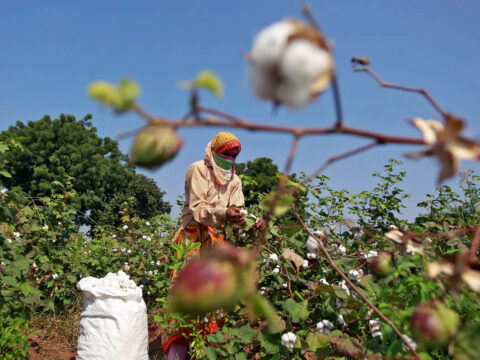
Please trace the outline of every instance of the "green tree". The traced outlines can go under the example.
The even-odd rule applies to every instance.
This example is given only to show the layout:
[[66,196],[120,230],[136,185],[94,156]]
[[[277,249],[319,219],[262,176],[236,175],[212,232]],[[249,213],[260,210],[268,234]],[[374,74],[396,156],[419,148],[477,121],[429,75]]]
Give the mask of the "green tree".
[[119,226],[121,223],[120,213],[127,208],[131,214],[143,219],[150,219],[161,214],[170,213],[171,205],[167,202],[163,201],[164,192],[159,189],[154,180],[141,174],[131,173],[127,176],[125,183],[120,192],[116,193],[110,201],[100,211],[92,211],[90,217],[98,223],[104,225]]
[[[134,196],[139,198],[133,204],[133,214],[139,216],[148,215],[152,216],[170,212],[170,205],[162,200],[163,194],[153,181],[137,173],[127,165],[127,156],[119,150],[117,141],[108,137],[102,138],[97,135],[97,130],[90,121],[93,116],[89,115],[78,121],[74,116],[61,114],[58,119],[52,120],[48,115],[37,121],[31,121],[26,124],[19,121],[0,134],[0,141],[4,141],[14,134],[21,146],[8,152],[5,168],[12,176],[5,179],[4,184],[7,188],[19,187],[31,196],[50,196],[60,188],[68,199],[68,191],[75,190],[78,195],[71,203],[79,212],[76,218],[76,224],[89,224],[85,214],[91,214],[94,219],[102,219],[112,225],[116,223],[112,210],[119,199]],[[107,215],[101,216],[105,210]]]
[[260,157],[246,163],[238,163],[235,165],[237,174],[242,178],[243,190],[245,198],[245,203],[247,207],[253,204],[259,204],[259,194],[268,194],[278,185],[279,179],[277,175],[279,171],[278,166],[274,164],[272,159],[265,157]]
[[[280,179],[278,166],[274,164],[272,159],[265,157],[260,157],[246,163],[240,163],[236,164],[236,170],[242,181],[242,186],[245,199],[245,207],[259,204],[264,195],[267,195],[277,188]],[[297,191],[294,195],[296,205],[300,215],[304,215],[305,205],[307,198],[307,192]],[[296,222],[296,215],[290,210],[278,219],[278,223],[284,224]],[[294,173],[289,176],[289,181],[298,182],[297,175]]]

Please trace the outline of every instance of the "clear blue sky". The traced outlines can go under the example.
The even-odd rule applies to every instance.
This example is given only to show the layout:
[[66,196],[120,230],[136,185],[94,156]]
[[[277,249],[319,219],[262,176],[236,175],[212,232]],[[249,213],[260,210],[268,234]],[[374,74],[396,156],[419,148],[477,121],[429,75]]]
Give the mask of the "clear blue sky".
[[[288,17],[300,17],[301,1],[151,1],[2,1],[0,5],[0,131],[17,121],[37,120],[47,113],[53,118],[60,113],[70,113],[79,118],[90,112],[100,136],[109,136],[141,126],[144,122],[135,115],[116,116],[86,97],[86,88],[90,82],[101,79],[116,82],[126,75],[142,85],[141,105],[152,114],[173,118],[182,116],[186,110],[187,94],[177,88],[177,81],[190,79],[203,69],[214,69],[226,83],[225,97],[219,101],[209,95],[203,95],[203,103],[256,122],[318,126],[331,125],[334,119],[331,90],[304,109],[294,111],[282,108],[277,115],[272,115],[270,104],[256,99],[249,88],[246,63],[241,54],[249,50],[255,34],[270,23]],[[335,53],[346,122],[350,125],[397,135],[414,136],[420,135],[406,120],[412,117],[438,117],[433,108],[418,95],[383,89],[364,74],[353,73],[350,66],[351,56],[364,56],[370,58],[374,70],[387,81],[427,88],[444,108],[466,118],[468,137],[479,138],[480,52],[480,2],[472,0],[398,1],[373,0],[365,1],[338,1],[312,1],[313,11],[326,34],[335,44]],[[403,154],[415,148],[406,146],[385,146],[332,165],[326,172],[335,187],[358,191],[372,187],[371,173],[381,168],[389,156],[403,159]],[[172,203],[183,191],[184,174],[190,163],[202,158],[205,145],[219,129],[181,129],[180,134],[187,142],[174,161],[160,169],[146,174],[154,178]],[[368,141],[338,135],[306,138],[301,141],[293,171],[311,172],[330,156],[345,152]],[[245,161],[262,156],[270,157],[283,168],[291,138],[285,135],[235,131],[244,146],[238,161]],[[416,212],[415,203],[434,190],[438,169],[435,159],[405,161],[408,178],[404,190],[414,195],[405,214],[410,217]],[[121,151],[128,151],[132,139],[120,140]],[[464,162],[462,168],[479,169],[478,163]],[[446,183],[455,187],[460,180],[457,176]]]

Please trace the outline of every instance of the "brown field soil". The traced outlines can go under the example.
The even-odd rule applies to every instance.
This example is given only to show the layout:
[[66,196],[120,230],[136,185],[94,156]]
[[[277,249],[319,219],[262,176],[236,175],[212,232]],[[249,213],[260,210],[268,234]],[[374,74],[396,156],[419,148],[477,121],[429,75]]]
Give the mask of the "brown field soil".
[[[30,328],[34,330],[29,336],[28,342],[31,346],[28,359],[33,360],[75,360],[78,334],[79,320],[79,313],[69,314],[70,315],[55,316],[47,318],[36,318],[32,320]],[[149,323],[149,358],[152,360],[160,360],[164,358],[161,346],[162,338],[166,335],[158,323]]]

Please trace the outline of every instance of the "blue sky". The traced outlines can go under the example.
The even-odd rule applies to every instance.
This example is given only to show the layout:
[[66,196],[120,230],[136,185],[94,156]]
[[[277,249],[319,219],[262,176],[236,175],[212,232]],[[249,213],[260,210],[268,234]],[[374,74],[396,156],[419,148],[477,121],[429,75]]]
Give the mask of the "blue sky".
[[[330,89],[315,102],[300,110],[281,109],[276,115],[272,114],[271,104],[256,99],[250,90],[247,77],[247,65],[241,55],[250,49],[255,34],[264,27],[286,17],[300,17],[301,1],[57,1],[35,2],[2,1],[0,5],[0,131],[18,121],[38,120],[45,114],[55,117],[60,113],[70,113],[79,118],[90,112],[100,136],[115,137],[117,133],[140,127],[144,121],[133,114],[118,116],[87,98],[86,87],[94,80],[118,81],[126,75],[142,85],[141,105],[152,114],[173,118],[181,117],[186,111],[187,94],[177,88],[178,81],[191,79],[202,69],[214,69],[226,84],[225,98],[218,100],[207,94],[201,96],[205,105],[227,111],[254,122],[289,125],[328,126],[334,122],[332,95]],[[361,1],[312,1],[312,8],[322,28],[335,45],[335,53],[346,124],[395,135],[416,136],[420,135],[406,120],[413,117],[439,118],[433,108],[419,95],[381,88],[365,74],[351,72],[350,61],[351,56],[365,56],[371,60],[373,69],[387,81],[427,88],[442,107],[467,119],[467,137],[479,139],[480,49],[477,42],[480,37],[480,3],[474,0],[398,1],[373,0]],[[371,188],[374,183],[370,174],[383,166],[389,156],[403,160],[403,155],[416,147],[399,145],[380,147],[332,165],[325,173],[330,176],[334,187],[357,191]],[[190,163],[202,158],[205,145],[219,129],[181,129],[180,134],[185,140],[185,145],[175,160],[158,170],[143,172],[154,178],[172,203],[183,191],[184,174]],[[336,135],[303,138],[292,171],[311,172],[329,157],[365,144],[367,140]],[[240,131],[236,133],[244,146],[238,161],[246,161],[262,156],[271,157],[282,169],[291,139],[286,135]],[[408,177],[403,188],[414,196],[407,203],[406,216],[411,217],[417,211],[414,205],[435,188],[438,166],[433,158],[404,162]],[[133,139],[120,140],[121,151],[127,152]],[[478,163],[464,162],[462,168],[478,169]],[[456,187],[459,181],[457,176],[446,184]]]

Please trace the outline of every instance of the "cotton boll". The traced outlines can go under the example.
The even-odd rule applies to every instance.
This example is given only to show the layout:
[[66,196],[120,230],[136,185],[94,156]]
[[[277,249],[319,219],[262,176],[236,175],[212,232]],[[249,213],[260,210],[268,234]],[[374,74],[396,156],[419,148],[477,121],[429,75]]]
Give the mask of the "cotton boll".
[[344,321],[343,315],[339,314],[337,317],[337,320],[340,325],[344,325],[345,323],[345,319]]
[[318,322],[316,326],[317,330],[317,331],[322,332],[323,332],[325,326],[321,320],[320,322]]
[[329,284],[325,278],[321,278],[319,281],[320,283],[325,285],[329,285]]
[[261,99],[275,99],[275,92],[276,86],[278,81],[274,75],[274,71],[269,68],[263,68],[260,66],[252,64],[249,69],[249,76],[252,87],[257,97]]
[[291,332],[289,332],[284,334],[283,334],[281,338],[287,348],[293,349],[295,345],[297,338],[295,334]]
[[332,59],[330,53],[308,40],[304,39],[300,39],[292,42],[286,49],[280,61],[280,73],[286,80],[297,83],[305,83],[312,84],[318,77],[327,72],[330,73],[332,68]]
[[311,236],[309,236],[306,242],[306,246],[308,251],[310,252],[314,252],[319,249],[319,245],[316,239]]
[[283,52],[289,37],[294,31],[294,25],[286,20],[284,21],[274,23],[260,31],[255,38],[250,54],[250,56],[252,63],[264,67],[270,67],[275,66]]
[[248,214],[247,210],[243,209],[242,208],[239,212],[244,215],[247,216]]
[[305,81],[297,83],[288,81],[284,81],[280,83],[276,89],[276,99],[283,104],[293,108],[297,108],[303,106],[308,103],[311,97],[309,87],[309,83]]
[[273,261],[277,261],[278,259],[278,255],[274,253],[273,253],[269,255],[269,259]]
[[322,321],[325,327],[326,328],[330,330],[332,330],[334,327],[333,323],[328,320],[327,321],[326,319]]

